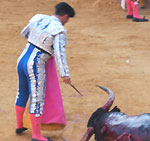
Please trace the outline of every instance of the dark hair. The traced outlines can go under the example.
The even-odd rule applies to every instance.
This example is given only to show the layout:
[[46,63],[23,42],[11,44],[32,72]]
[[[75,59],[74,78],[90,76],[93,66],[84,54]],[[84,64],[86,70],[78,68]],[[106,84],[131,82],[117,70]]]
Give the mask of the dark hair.
[[55,14],[58,15],[62,16],[66,14],[68,14],[69,17],[74,17],[75,16],[75,12],[73,8],[68,4],[65,2],[62,2],[58,3],[55,7]]

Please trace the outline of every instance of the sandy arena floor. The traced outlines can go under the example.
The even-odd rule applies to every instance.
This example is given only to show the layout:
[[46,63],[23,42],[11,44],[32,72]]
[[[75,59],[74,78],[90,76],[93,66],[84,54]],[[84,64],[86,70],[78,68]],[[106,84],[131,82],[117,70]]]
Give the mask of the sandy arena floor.
[[[49,136],[56,141],[62,141],[61,137],[65,138],[68,141],[79,141],[86,130],[86,125],[89,117],[97,108],[103,105],[108,97],[109,96],[95,86],[97,84],[105,86],[113,90],[116,98],[113,105],[114,107],[116,105],[120,107],[122,111],[130,115],[133,115],[150,112],[150,61],[150,22],[142,23],[136,23],[126,19],[126,12],[121,9],[119,4],[114,0],[64,0],[71,4],[76,10],[76,17],[70,20],[70,21],[66,26],[68,33],[68,38],[67,55],[72,81],[77,88],[81,91],[84,96],[80,98],[78,95],[71,87],[65,84],[60,80],[61,87],[67,121],[67,126],[63,131],[51,132],[43,131],[43,136]],[[26,25],[28,21],[33,15],[38,13],[49,14],[53,14],[53,6],[61,0],[2,0],[0,6],[0,81],[0,141],[29,141],[31,138],[31,130],[29,130],[21,136],[17,136],[15,133],[15,128],[16,122],[15,118],[14,103],[16,94],[17,84],[16,62],[26,43],[25,39],[20,36],[21,29]],[[140,9],[140,14],[145,16],[150,19],[150,9]],[[94,141],[93,137],[90,141]]]

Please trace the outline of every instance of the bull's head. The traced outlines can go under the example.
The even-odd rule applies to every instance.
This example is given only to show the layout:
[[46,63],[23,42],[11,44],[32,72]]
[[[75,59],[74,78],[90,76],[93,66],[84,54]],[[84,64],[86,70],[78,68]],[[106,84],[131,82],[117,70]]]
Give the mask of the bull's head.
[[[99,108],[93,113],[88,122],[88,126],[87,124],[88,129],[87,132],[86,132],[81,140],[82,141],[88,141],[94,133],[94,125],[97,119],[101,119],[99,118],[105,114],[105,113],[109,112],[109,110],[113,103],[115,98],[114,95],[114,93],[109,89],[102,86],[98,86],[97,84],[98,87],[105,91],[109,94],[109,97],[104,105],[100,108]],[[116,107],[115,108],[110,111],[111,112],[115,112],[113,111],[117,112],[121,110]]]

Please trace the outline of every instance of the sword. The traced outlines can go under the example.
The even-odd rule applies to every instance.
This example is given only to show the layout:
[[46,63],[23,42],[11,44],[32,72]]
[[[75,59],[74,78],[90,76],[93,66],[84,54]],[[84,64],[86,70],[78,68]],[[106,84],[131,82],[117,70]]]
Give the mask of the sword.
[[82,96],[83,96],[77,88],[71,83],[70,82],[70,86],[75,89],[76,92]]

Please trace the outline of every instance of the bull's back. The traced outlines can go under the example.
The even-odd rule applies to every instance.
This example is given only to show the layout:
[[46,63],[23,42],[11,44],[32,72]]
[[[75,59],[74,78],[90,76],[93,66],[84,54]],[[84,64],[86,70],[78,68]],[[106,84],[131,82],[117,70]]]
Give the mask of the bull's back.
[[[123,113],[118,112],[114,112],[114,113],[109,114],[106,121],[106,133],[107,133],[105,141],[109,140],[109,141],[113,140],[117,138],[121,135],[125,133],[130,134],[131,134],[131,140],[134,141],[150,141],[150,114],[144,114],[136,116],[129,116]],[[125,137],[127,137],[126,135]]]

